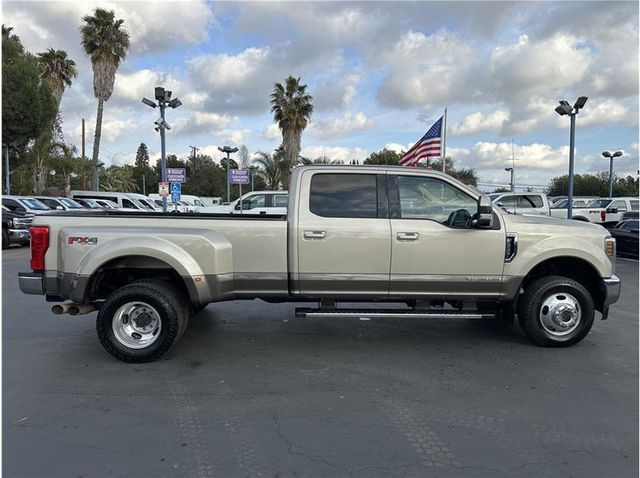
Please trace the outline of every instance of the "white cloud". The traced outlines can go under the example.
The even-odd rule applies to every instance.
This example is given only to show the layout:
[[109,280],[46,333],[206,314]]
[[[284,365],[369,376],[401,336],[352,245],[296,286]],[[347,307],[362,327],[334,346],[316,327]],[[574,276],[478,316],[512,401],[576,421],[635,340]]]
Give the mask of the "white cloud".
[[262,138],[271,141],[281,139],[281,132],[277,124],[273,123],[268,126],[264,129],[262,134]]
[[[580,127],[602,124],[608,124],[628,120],[633,121],[629,114],[629,110],[627,106],[618,100],[610,99],[599,101],[593,99],[587,103],[584,109],[579,113],[578,120]],[[558,121],[560,127],[566,127],[566,121]],[[565,119],[558,116],[558,120]],[[637,102],[635,106],[637,107]]]
[[479,112],[474,113],[467,116],[459,123],[453,126],[452,131],[453,135],[472,135],[491,130],[499,129],[509,117],[508,111],[504,110],[498,110],[488,114],[486,114]]
[[117,72],[115,80],[113,98],[129,104],[133,103],[137,104],[141,102],[143,96],[155,101],[154,96],[154,87],[161,85],[166,89],[172,91],[175,97],[179,96],[181,91],[186,91],[185,85],[182,82],[171,76],[160,72],[147,69],[143,69],[132,73]]
[[234,120],[230,116],[213,113],[199,112],[193,112],[189,117],[177,119],[172,126],[176,133],[183,134],[199,134],[204,133],[219,134]]
[[354,148],[335,146],[310,146],[302,148],[301,155],[310,158],[326,157],[332,160],[342,161],[343,163],[347,163],[351,160],[356,159],[362,162],[368,155],[367,151],[358,147]]
[[374,122],[362,112],[355,113],[345,112],[342,116],[327,120],[318,120],[312,123],[309,128],[310,134],[319,139],[333,139],[350,135],[355,132],[364,131],[370,129],[374,126]]
[[389,143],[385,144],[384,149],[398,153],[405,152],[409,150],[413,144],[414,143],[410,143],[406,145],[404,145],[396,143]]

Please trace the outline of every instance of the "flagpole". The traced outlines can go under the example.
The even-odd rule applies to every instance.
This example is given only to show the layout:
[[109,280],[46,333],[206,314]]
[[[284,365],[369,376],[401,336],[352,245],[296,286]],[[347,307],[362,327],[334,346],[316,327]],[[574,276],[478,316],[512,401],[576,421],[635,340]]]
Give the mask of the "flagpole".
[[446,136],[447,114],[447,107],[445,107],[444,112],[443,136],[442,161],[442,170],[443,174],[445,172],[446,154]]

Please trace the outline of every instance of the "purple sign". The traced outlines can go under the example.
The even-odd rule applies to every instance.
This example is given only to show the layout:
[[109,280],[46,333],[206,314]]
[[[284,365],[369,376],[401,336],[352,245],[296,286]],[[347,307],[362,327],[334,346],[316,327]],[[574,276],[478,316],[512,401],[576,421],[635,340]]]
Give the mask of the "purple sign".
[[250,184],[250,171],[247,169],[230,169],[230,184]]
[[172,183],[182,183],[186,182],[186,172],[185,168],[167,168],[167,182]]

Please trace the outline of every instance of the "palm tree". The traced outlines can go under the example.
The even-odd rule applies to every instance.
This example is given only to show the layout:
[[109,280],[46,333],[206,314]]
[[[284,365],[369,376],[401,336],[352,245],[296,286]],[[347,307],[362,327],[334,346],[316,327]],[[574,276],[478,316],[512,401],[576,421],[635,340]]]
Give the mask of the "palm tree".
[[49,48],[46,52],[38,53],[37,56],[42,70],[41,75],[41,79],[46,81],[56,101],[57,108],[59,108],[62,96],[66,87],[71,86],[73,80],[77,75],[76,63],[68,57],[66,52],[62,50],[56,50]]
[[91,59],[94,75],[93,81],[94,95],[98,100],[97,112],[92,161],[94,166],[93,189],[98,189],[98,157],[100,144],[102,117],[104,104],[111,96],[115,80],[115,74],[120,63],[126,56],[129,45],[129,33],[122,27],[124,20],[115,18],[114,12],[96,8],[93,16],[88,15],[83,18],[84,24],[80,29],[82,40],[82,45],[85,52]]
[[[271,101],[271,111],[274,115],[274,121],[278,124],[283,136],[283,147],[288,169],[290,170],[298,163],[301,141],[301,134],[307,126],[313,111],[312,96],[306,94],[307,85],[300,85],[300,79],[289,76],[285,81],[285,86],[277,82],[274,86],[274,92],[270,95]],[[286,188],[289,174],[288,170],[283,179]]]
[[276,152],[272,155],[265,152],[257,152],[258,157],[253,161],[259,165],[259,172],[264,179],[268,190],[277,190],[282,179],[283,173],[287,164],[281,151],[276,150]]

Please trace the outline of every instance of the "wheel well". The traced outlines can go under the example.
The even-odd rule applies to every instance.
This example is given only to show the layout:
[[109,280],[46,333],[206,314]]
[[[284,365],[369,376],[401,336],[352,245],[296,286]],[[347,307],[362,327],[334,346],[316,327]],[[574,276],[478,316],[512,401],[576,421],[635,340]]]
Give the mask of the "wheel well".
[[587,218],[579,216],[575,216],[571,218],[574,220],[576,220],[586,222],[591,222]]
[[556,257],[544,261],[534,267],[523,280],[521,288],[526,289],[529,284],[542,277],[553,275],[561,276],[570,278],[580,283],[591,293],[597,310],[602,311],[604,299],[604,291],[601,277],[595,268],[585,260],[574,257]]
[[169,282],[178,289],[179,293],[192,302],[193,298],[182,276],[173,268],[162,260],[148,256],[132,255],[121,257],[111,260],[100,266],[90,278],[85,291],[85,303],[106,299],[113,291],[134,281],[142,279],[155,279]]

